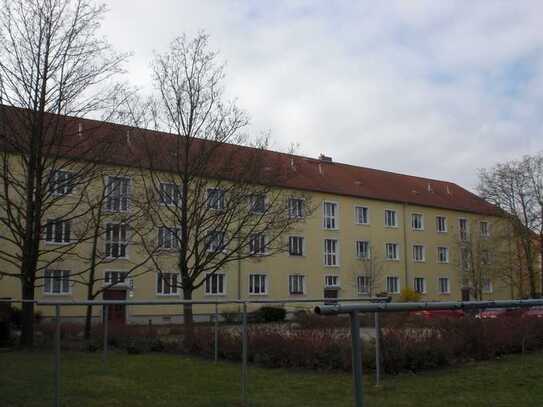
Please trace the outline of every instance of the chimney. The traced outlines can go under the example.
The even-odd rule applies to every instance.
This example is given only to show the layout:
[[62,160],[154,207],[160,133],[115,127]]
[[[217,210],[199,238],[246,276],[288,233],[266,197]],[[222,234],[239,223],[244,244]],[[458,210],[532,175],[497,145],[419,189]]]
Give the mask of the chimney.
[[319,160],[321,161],[328,162],[332,162],[332,157],[327,156],[321,153],[319,156]]

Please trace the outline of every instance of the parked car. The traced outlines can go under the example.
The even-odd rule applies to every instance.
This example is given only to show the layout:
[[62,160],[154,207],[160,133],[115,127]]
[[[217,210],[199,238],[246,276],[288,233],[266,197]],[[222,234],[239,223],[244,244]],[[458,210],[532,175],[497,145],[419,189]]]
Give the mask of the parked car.
[[486,308],[475,314],[475,318],[483,319],[487,319],[520,318],[524,317],[525,311],[524,309],[516,308]]
[[412,311],[410,314],[414,316],[423,317],[421,318],[428,319],[446,318],[455,319],[462,318],[466,315],[463,310],[455,310],[448,309],[444,310],[430,310]]

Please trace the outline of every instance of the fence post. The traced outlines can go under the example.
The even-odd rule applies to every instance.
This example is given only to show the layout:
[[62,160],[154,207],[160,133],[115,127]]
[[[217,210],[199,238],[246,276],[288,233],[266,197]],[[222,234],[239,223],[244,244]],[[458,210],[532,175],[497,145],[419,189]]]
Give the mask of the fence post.
[[60,309],[60,305],[55,305],[56,322],[55,339],[55,406],[60,407],[60,383],[61,379],[60,370],[60,355],[61,349],[60,345],[61,339],[61,324]]
[[355,407],[363,407],[362,360],[362,347],[360,335],[360,324],[357,311],[350,312],[351,325],[352,347],[352,359],[353,381],[353,387],[355,402]]
[[379,313],[375,311],[374,315],[375,321],[375,349],[376,355],[375,353],[376,361],[376,386],[379,386],[381,381],[381,355],[380,344],[381,340],[380,335],[380,328]]
[[248,354],[247,349],[248,345],[247,330],[247,303],[245,302],[243,303],[242,324],[242,361],[241,384],[241,397],[242,405],[245,406],[247,405],[247,364]]
[[218,331],[219,327],[218,326],[218,317],[219,319],[218,310],[218,305],[216,302],[215,307],[215,312],[214,319],[215,317],[214,324],[214,358],[215,364],[218,360],[218,342],[219,338]]
[[103,330],[104,328],[103,335],[103,362],[104,366],[107,366],[108,341],[108,305],[104,304],[103,307]]

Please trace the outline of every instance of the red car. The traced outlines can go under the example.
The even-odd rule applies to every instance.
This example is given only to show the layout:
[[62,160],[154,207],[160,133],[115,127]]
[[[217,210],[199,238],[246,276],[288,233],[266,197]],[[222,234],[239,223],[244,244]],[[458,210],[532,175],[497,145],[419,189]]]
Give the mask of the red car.
[[451,310],[447,309],[445,310],[430,310],[412,311],[410,315],[421,317],[425,319],[429,319],[446,318],[454,319],[463,318],[465,314],[463,310]]
[[522,316],[524,318],[543,318],[543,307],[533,307],[526,309]]
[[475,315],[475,318],[483,319],[514,318],[522,318],[526,312],[525,310],[516,308],[511,309],[503,308],[488,308],[481,311]]

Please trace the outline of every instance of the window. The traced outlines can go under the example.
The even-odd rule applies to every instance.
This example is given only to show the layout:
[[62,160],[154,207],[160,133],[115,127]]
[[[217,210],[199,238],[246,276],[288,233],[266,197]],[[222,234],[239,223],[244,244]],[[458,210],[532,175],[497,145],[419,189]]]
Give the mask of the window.
[[324,213],[324,220],[323,227],[326,229],[338,229],[337,212],[337,203],[328,202],[324,202],[324,207],[323,205]]
[[369,224],[369,211],[368,207],[359,206],[355,206],[355,220],[357,224],[361,225],[365,225]]
[[106,271],[104,274],[104,284],[106,285],[125,284],[128,274],[128,272],[118,271]]
[[167,206],[180,206],[182,194],[181,187],[173,183],[160,183],[160,204]]
[[172,228],[163,226],[159,227],[158,236],[158,244],[159,248],[166,249],[179,249],[180,229],[178,228]]
[[225,288],[225,274],[221,273],[206,274],[205,287],[205,295],[224,295],[226,291]]
[[437,232],[443,233],[447,232],[447,226],[446,217],[441,216],[437,216],[436,219],[436,228]]
[[107,178],[106,191],[106,210],[114,212],[128,212],[130,196],[130,178],[117,176],[110,176]]
[[384,220],[385,227],[398,227],[397,220],[396,212],[397,211],[393,210],[386,209],[384,215],[385,213],[385,222]]
[[305,203],[303,199],[295,198],[290,198],[288,201],[288,205],[289,217],[292,218],[304,218],[305,214]]
[[371,281],[369,276],[357,276],[357,291],[359,295],[368,295],[370,292],[370,285]]
[[425,249],[423,245],[413,245],[413,261],[416,262],[424,262],[425,260]]
[[267,275],[263,274],[251,274],[249,277],[249,294],[254,295],[267,295]]
[[106,226],[106,237],[105,248],[106,256],[112,258],[123,258],[127,257],[127,249],[128,241],[127,237],[128,225],[123,223],[107,223]]
[[51,243],[58,243],[60,244],[65,243],[69,243],[71,240],[71,222],[58,219],[48,219],[46,225],[46,242]]
[[254,214],[262,214],[265,212],[266,208],[266,196],[263,194],[255,194],[250,197],[250,203],[249,201],[250,208],[250,212]]
[[389,293],[396,294],[400,292],[399,279],[398,277],[392,277],[388,276],[390,277],[386,277],[386,287],[387,293]]
[[493,292],[493,288],[492,281],[489,279],[483,279],[482,286],[482,292],[485,293],[489,294]]
[[463,218],[460,218],[459,221],[459,237],[461,241],[467,241],[468,239],[468,235],[469,231],[468,230],[468,224],[467,219]]
[[438,282],[440,295],[441,294],[448,294],[450,293],[449,278],[443,277],[441,278],[439,278]]
[[178,291],[178,273],[157,273],[157,295],[177,295]]
[[52,195],[60,196],[70,194],[73,192],[74,184],[74,174],[71,172],[60,170],[56,170],[51,172],[49,190]]
[[461,257],[461,266],[463,271],[465,272],[470,270],[470,250],[467,248],[461,248],[461,253],[460,251]]
[[224,190],[217,188],[211,188],[207,190],[207,200],[208,208],[218,210],[225,210],[225,197]]
[[303,249],[304,242],[304,238],[299,236],[289,236],[289,255],[294,256],[303,256],[304,252],[304,247]]
[[333,275],[329,275],[325,276],[325,287],[330,288],[336,288],[340,287],[339,276]]
[[400,259],[399,252],[399,245],[396,243],[386,243],[385,246],[385,255],[387,260],[398,260]]
[[438,263],[448,263],[449,261],[449,252],[447,247],[439,247],[437,248],[438,256],[438,260],[437,258]]
[[489,223],[485,221],[481,221],[480,224],[480,233],[481,237],[486,238],[487,238],[490,236]]
[[363,259],[369,259],[370,257],[370,248],[369,241],[356,241],[356,254],[358,258]]
[[327,266],[336,266],[339,264],[337,251],[338,247],[338,241],[334,239],[324,239],[324,264]]
[[289,275],[289,294],[292,295],[303,295],[304,293],[304,288],[305,276],[301,275]]
[[66,294],[70,293],[70,272],[65,270],[44,270],[44,294]]
[[426,286],[425,279],[420,277],[416,277],[415,279],[414,277],[414,291],[417,293],[423,294],[426,293]]
[[423,215],[421,214],[412,214],[412,229],[415,230],[419,231],[424,229]]
[[484,249],[480,251],[481,264],[484,265],[489,265],[490,263],[490,254],[489,250],[485,249]]
[[225,232],[217,231],[212,231],[207,234],[206,239],[206,248],[208,252],[220,252],[225,250]]
[[265,255],[267,252],[266,240],[266,236],[261,233],[257,233],[250,236],[249,249],[251,254],[254,255]]

